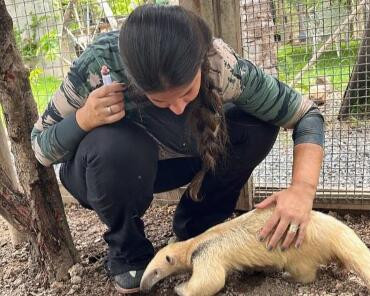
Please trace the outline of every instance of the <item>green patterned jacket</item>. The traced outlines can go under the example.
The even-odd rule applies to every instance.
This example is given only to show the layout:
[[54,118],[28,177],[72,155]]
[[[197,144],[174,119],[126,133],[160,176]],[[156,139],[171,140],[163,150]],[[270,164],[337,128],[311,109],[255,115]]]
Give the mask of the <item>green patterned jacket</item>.
[[[290,129],[294,128],[293,136],[295,144],[309,142],[323,145],[323,120],[320,113],[312,101],[305,99],[297,92],[275,78],[265,73],[248,60],[241,58],[226,44],[220,39],[214,39],[213,48],[208,55],[210,66],[209,77],[218,90],[225,103],[230,102],[237,105],[246,112],[260,119],[282,127]],[[83,106],[90,92],[102,85],[100,70],[102,65],[108,65],[113,80],[128,83],[118,49],[118,31],[102,34],[92,43],[74,63],[57,92],[53,96],[46,109],[35,124],[31,136],[33,149],[38,160],[45,166],[66,161],[72,158],[80,142],[86,134],[77,124],[75,114],[76,110]],[[185,121],[177,116],[173,128],[166,126],[164,130],[168,131],[166,135],[157,135],[151,133],[157,140],[160,145],[160,159],[192,154],[184,148]],[[126,120],[133,120],[146,127],[142,120],[142,114],[138,115],[138,109],[130,94],[125,95]],[[154,122],[160,116],[171,118],[169,110],[154,110],[154,113],[150,111],[150,122]],[[156,108],[147,100],[146,106],[150,109]],[[162,140],[171,137],[170,141]]]

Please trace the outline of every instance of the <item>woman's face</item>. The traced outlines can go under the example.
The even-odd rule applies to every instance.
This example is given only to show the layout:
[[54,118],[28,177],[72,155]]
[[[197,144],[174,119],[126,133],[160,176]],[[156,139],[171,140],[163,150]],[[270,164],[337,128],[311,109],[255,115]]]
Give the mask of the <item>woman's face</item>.
[[201,81],[201,73],[200,69],[199,69],[193,81],[188,84],[184,86],[179,87],[171,88],[167,90],[158,92],[153,92],[145,93],[149,100],[156,106],[160,108],[168,108],[177,115],[181,115],[184,111],[187,105],[196,98],[199,92]]

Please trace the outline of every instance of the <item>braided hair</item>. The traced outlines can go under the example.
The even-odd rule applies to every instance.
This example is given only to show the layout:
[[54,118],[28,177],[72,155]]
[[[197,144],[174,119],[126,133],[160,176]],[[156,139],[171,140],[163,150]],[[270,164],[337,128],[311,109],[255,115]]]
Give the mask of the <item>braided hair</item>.
[[130,15],[121,28],[119,40],[120,52],[128,78],[133,85],[142,92],[158,92],[167,90],[172,87],[184,86],[191,83],[199,69],[201,69],[201,86],[197,97],[192,104],[189,120],[192,135],[197,141],[197,147],[202,163],[201,169],[194,177],[189,185],[188,190],[190,197],[194,200],[202,199],[199,193],[205,174],[214,172],[224,153],[228,137],[222,106],[222,100],[216,88],[209,78],[209,69],[208,54],[212,48],[212,33],[205,21],[195,14],[179,6],[144,5],[136,8]]

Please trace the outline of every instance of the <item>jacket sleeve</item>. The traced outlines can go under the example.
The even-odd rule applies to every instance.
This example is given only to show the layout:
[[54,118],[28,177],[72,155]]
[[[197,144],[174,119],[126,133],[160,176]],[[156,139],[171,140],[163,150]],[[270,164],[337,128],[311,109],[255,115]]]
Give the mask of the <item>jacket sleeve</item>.
[[63,162],[72,158],[80,142],[86,134],[78,125],[76,119],[76,112],[84,103],[90,92],[100,84],[99,68],[96,62],[92,49],[88,48],[73,64],[59,89],[54,95],[48,104],[46,109],[35,124],[31,134],[32,147],[36,157],[41,164],[48,166],[56,163]]
[[[323,118],[319,110],[311,100],[305,98],[299,93],[284,83],[272,76],[265,73],[258,67],[248,60],[240,58],[229,46],[220,39],[214,39],[213,48],[209,55],[209,61],[210,69],[209,76],[214,87],[223,100],[232,102],[248,113],[262,120],[281,127],[289,129],[294,129],[293,136],[295,144],[310,142],[322,145],[324,136],[323,127]],[[312,137],[311,133],[318,136]]]

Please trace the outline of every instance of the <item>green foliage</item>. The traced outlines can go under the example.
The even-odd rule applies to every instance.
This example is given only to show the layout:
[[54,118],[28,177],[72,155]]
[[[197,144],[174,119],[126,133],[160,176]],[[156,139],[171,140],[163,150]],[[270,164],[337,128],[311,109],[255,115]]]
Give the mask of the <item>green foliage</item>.
[[108,2],[112,10],[114,15],[116,16],[121,15],[119,16],[126,15],[127,15],[132,12],[135,7],[139,5],[145,4],[145,1],[143,0],[108,0]]
[[[340,51],[340,57],[338,57],[335,49],[329,50],[322,54],[313,67],[313,68],[305,72],[300,83],[299,83],[294,87],[303,93],[307,93],[311,85],[315,85],[316,77],[321,76],[328,77],[333,85],[335,90],[340,91],[344,91],[349,81],[353,65],[356,64],[357,54],[361,42],[353,40],[348,44],[341,44]],[[289,45],[281,46],[278,51],[278,60],[279,78],[286,83],[292,82],[295,76],[299,73],[312,57],[312,47],[307,47],[304,45]]]
[[59,52],[59,43],[57,31],[58,30],[54,29],[47,33],[42,36],[39,40],[37,50],[35,54],[45,56],[46,60],[51,61],[55,60],[56,57]]
[[[303,4],[306,8],[308,10],[313,7],[315,7],[319,9],[323,6],[325,2],[331,5],[339,5],[344,6],[348,5],[348,0],[324,0],[320,1],[314,0],[287,0],[283,2],[285,7],[288,8],[292,8],[299,4]],[[275,6],[278,5],[278,1],[282,2],[280,1],[282,0],[273,0]]]
[[121,0],[117,1],[113,0],[108,0],[109,4],[112,10],[114,15],[126,15],[130,13],[133,9],[132,5],[131,4],[131,0]]
[[[39,17],[33,13],[31,16],[31,22],[28,28],[20,30],[17,28],[14,29],[14,33],[16,41],[17,46],[20,51],[23,58],[25,62],[29,62],[35,59],[37,48],[38,47],[36,37],[37,33],[37,29],[46,19],[46,17]],[[26,31],[27,35],[24,37]]]
[[43,70],[40,68],[35,68],[30,74],[30,79],[32,92],[35,100],[37,104],[39,112],[43,112],[45,109],[48,103],[61,84],[61,79],[51,76],[43,76]]
[[43,69],[39,68],[40,67],[35,67],[34,69],[30,71],[29,79],[32,85],[33,84],[37,84],[37,80],[38,81],[40,76],[43,72]]
[[38,16],[34,14],[31,17],[31,22],[28,28],[20,30],[18,28],[14,28],[14,33],[17,47],[20,51],[22,57],[25,63],[30,64],[29,66],[33,67],[37,62],[38,58],[41,56],[45,56],[49,60],[54,60],[59,49],[58,38],[56,29],[49,32],[43,35],[38,39],[37,36],[37,32],[39,28],[48,18],[48,16]]

